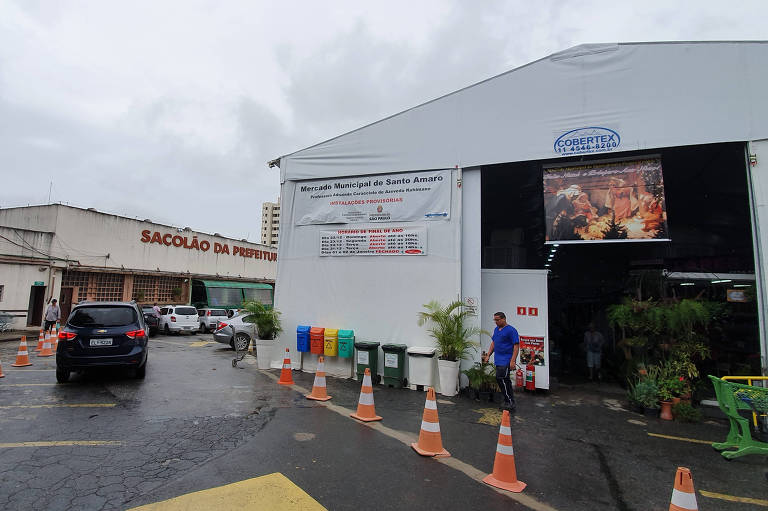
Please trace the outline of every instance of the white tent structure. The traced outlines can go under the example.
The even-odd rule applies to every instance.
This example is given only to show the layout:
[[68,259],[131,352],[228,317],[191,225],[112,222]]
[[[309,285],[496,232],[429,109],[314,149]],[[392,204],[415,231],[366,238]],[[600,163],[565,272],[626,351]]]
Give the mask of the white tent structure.
[[[683,42],[673,43],[586,44],[560,52],[324,142],[279,158],[283,210],[275,302],[283,314],[285,330],[277,345],[295,352],[297,324],[354,329],[358,338],[415,345],[432,345],[425,328],[417,326],[416,315],[431,298],[443,301],[483,296],[480,254],[480,175],[483,165],[549,159],[580,153],[563,152],[563,143],[582,142],[581,153],[610,153],[727,142],[745,142],[752,162],[744,161],[750,187],[763,371],[767,366],[765,278],[768,273],[768,102],[764,93],[768,79],[768,42]],[[433,201],[448,203],[448,214],[438,218],[405,216],[391,222],[349,223],[349,217],[337,218],[312,209],[309,186],[383,179],[395,173],[441,171],[451,185],[434,193]],[[371,227],[417,227],[427,254],[416,257],[321,257],[321,238],[329,229]],[[340,358],[326,366],[330,373],[350,374],[351,364]],[[314,367],[311,357],[294,357],[294,366]],[[478,309],[483,319],[494,311],[483,308],[482,299]],[[277,364],[284,348],[271,356]]]

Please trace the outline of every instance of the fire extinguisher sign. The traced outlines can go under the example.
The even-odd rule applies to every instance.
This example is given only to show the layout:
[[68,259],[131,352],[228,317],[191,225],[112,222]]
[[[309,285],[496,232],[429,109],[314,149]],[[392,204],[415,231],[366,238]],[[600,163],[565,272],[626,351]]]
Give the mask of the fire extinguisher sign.
[[546,365],[546,354],[544,351],[544,337],[521,336],[519,336],[520,344],[520,364],[524,366],[530,364],[537,366],[542,366]]

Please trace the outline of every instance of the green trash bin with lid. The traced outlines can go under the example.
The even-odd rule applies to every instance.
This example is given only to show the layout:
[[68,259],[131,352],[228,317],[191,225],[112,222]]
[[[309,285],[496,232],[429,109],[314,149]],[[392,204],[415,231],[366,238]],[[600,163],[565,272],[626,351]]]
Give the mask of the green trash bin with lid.
[[405,354],[407,346],[403,344],[385,344],[381,346],[384,353],[384,368],[383,372],[384,380],[384,384],[390,386],[397,388],[402,388],[405,384]]
[[378,374],[378,348],[380,344],[379,342],[364,341],[358,341],[353,344],[357,350],[356,369],[358,380],[362,380],[365,372],[366,367],[370,369],[372,379],[373,383],[378,384],[380,381],[380,377]]

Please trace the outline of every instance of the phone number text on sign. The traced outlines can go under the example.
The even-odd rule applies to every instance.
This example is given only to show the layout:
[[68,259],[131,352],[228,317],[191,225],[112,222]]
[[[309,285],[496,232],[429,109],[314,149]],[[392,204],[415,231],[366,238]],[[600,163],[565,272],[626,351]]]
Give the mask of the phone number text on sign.
[[320,256],[347,256],[406,255],[426,255],[426,227],[406,227],[351,229],[342,229],[330,231],[320,231]]

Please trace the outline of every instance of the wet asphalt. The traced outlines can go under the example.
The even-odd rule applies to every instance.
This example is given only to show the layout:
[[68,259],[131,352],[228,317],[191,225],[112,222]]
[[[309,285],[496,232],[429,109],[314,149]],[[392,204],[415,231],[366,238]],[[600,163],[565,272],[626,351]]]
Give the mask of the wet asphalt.
[[[511,422],[518,478],[528,484],[521,502],[479,483],[473,475],[492,471],[500,413],[495,405],[463,397],[437,397],[442,441],[453,457],[442,461],[418,456],[407,444],[418,435],[425,396],[422,392],[376,386],[374,397],[384,431],[357,423],[345,414],[357,408],[359,381],[327,378],[332,407],[306,400],[296,389],[275,384],[279,371],[259,371],[250,355],[233,369],[231,348],[210,342],[211,335],[153,337],[146,380],[135,380],[129,374],[114,371],[74,376],[69,384],[55,384],[54,359],[32,356],[33,367],[11,368],[18,344],[0,341],[0,360],[6,377],[0,380],[0,507],[7,509],[124,509],[275,472],[282,473],[328,509],[490,509],[627,510],[668,509],[676,466],[691,467],[696,489],[743,498],[768,499],[767,458],[753,455],[728,462],[707,444],[650,436],[656,434],[697,440],[722,441],[728,430],[718,419],[690,425],[651,419],[626,410],[622,389],[608,385],[579,385],[537,394],[517,393],[518,411]],[[737,510],[752,509],[752,505],[698,495],[699,509]],[[295,385],[311,390],[313,375],[294,372]],[[35,445],[27,442],[81,442],[77,445]]]

